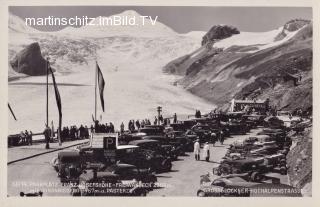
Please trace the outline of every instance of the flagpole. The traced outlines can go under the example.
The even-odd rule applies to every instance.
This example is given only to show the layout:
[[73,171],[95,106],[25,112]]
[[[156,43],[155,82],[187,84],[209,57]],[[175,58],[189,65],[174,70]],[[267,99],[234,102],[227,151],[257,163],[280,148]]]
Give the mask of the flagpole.
[[49,59],[47,56],[46,61],[46,123],[47,127],[49,126],[48,123],[49,116],[48,109],[48,74],[49,76],[48,72],[49,74],[48,69],[48,60],[49,62],[48,58]]
[[97,116],[96,118],[97,114],[97,98],[96,93],[97,95],[96,91],[97,87],[97,60],[96,62],[96,66],[95,69],[96,67],[95,72],[95,120],[97,120]]

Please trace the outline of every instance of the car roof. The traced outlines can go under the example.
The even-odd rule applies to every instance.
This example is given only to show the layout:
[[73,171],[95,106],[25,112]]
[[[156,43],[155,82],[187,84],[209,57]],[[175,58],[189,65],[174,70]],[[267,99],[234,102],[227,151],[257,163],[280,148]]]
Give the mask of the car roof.
[[[120,176],[118,175],[108,171],[98,171],[97,174],[97,178],[109,177],[113,177],[116,178]],[[87,173],[84,173],[80,175],[80,179],[83,180],[89,181],[94,178],[94,174],[93,170],[88,170]]]
[[120,145],[116,147],[118,148],[117,149],[121,150],[122,149],[131,149],[138,148],[138,146],[134,145]]
[[166,137],[165,136],[157,135],[148,135],[141,138],[146,139],[166,139]]
[[66,157],[64,156],[71,157],[79,157],[79,152],[77,151],[62,151],[58,153],[58,156],[61,157]]
[[138,140],[130,141],[129,144],[134,145],[140,144],[143,143],[158,143],[158,141],[156,140],[149,139],[151,140],[147,139],[149,140]]

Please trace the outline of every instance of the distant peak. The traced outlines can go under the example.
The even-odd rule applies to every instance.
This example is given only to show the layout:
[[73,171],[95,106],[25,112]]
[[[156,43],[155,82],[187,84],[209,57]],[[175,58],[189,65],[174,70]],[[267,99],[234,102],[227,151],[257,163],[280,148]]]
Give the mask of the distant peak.
[[308,20],[302,19],[294,19],[292,20],[291,20],[286,23],[285,22],[284,29],[289,31],[291,31],[289,32],[295,31],[301,28],[307,24],[308,24],[312,21]]

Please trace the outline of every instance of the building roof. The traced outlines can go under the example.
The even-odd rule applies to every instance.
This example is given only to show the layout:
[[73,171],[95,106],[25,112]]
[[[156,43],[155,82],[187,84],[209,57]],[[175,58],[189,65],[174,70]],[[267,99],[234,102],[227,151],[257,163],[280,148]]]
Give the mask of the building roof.
[[252,104],[254,103],[263,104],[267,101],[263,100],[234,100],[235,103],[249,104],[253,103]]

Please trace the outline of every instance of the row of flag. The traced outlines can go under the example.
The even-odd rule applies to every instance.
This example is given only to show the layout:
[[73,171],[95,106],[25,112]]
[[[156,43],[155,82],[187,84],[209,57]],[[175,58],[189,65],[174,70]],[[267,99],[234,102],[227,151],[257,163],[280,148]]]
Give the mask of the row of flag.
[[[54,87],[56,102],[59,113],[59,128],[61,131],[62,113],[62,107],[61,98],[56,81],[55,76],[49,63],[48,61],[48,66],[47,64],[48,69],[52,76],[52,79]],[[103,96],[105,84],[104,78],[100,68],[97,62],[96,63],[96,70],[97,74],[95,78],[97,78],[97,82],[98,84],[94,86],[97,87],[98,85],[100,98],[101,102],[101,106],[104,113],[104,96]],[[9,103],[8,102],[8,107],[14,119],[17,120],[17,119]],[[96,97],[96,94],[95,95]]]

